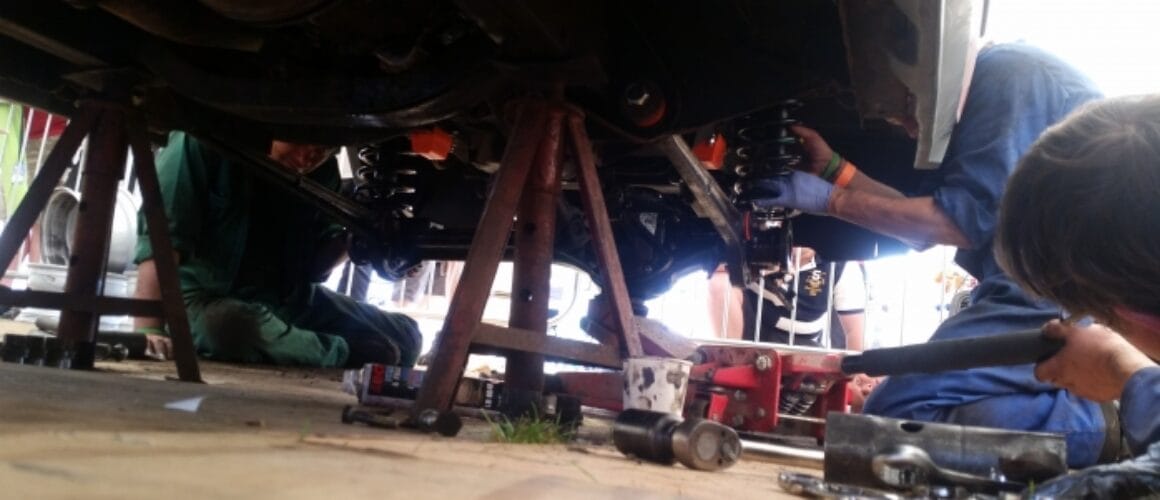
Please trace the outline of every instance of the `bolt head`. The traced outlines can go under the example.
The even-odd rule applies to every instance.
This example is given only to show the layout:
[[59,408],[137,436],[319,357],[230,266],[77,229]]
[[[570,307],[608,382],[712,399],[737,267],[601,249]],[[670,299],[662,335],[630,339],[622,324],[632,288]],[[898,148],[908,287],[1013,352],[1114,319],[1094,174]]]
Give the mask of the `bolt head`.
[[641,107],[648,103],[651,96],[646,85],[639,83],[634,83],[627,86],[624,91],[625,102],[630,106]]

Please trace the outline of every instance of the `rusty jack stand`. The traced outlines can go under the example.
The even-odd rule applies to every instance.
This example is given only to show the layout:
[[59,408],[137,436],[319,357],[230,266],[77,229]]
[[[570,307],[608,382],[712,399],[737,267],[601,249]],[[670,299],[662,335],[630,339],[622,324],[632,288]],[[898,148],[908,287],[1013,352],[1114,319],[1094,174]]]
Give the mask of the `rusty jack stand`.
[[[456,289],[427,374],[417,396],[411,420],[421,426],[450,411],[468,356],[474,347],[496,349],[507,354],[507,390],[541,392],[544,386],[543,365],[545,357],[619,369],[623,358],[642,356],[641,341],[633,321],[631,306],[596,169],[592,147],[585,130],[583,113],[559,103],[530,100],[520,101],[515,126],[468,253],[460,285]],[[578,165],[580,188],[586,217],[600,265],[603,289],[612,302],[616,330],[593,344],[547,336],[550,267],[553,255],[557,201],[560,191],[560,166],[566,140],[570,140]],[[480,323],[489,292],[513,226],[516,218],[513,290],[509,329]]]
[[[0,262],[11,262],[65,171],[84,136],[89,135],[91,149],[84,166],[75,242],[63,293],[0,290],[0,303],[22,307],[29,306],[62,310],[58,335],[71,368],[91,369],[94,361],[95,339],[101,314],[162,317],[168,325],[173,347],[175,362],[180,380],[200,382],[201,378],[178,280],[177,270],[156,172],[144,123],[139,115],[120,102],[91,100],[84,101],[39,171],[25,196],[0,236]],[[118,184],[123,174],[127,150],[132,147],[133,156],[162,293],[162,301],[111,298],[100,295],[100,284],[104,277]]]

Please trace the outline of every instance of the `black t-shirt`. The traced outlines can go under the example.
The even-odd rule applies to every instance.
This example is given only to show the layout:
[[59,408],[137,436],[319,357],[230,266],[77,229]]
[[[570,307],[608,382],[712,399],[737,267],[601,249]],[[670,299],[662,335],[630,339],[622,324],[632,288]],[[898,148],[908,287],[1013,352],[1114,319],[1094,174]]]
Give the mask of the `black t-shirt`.
[[[828,319],[827,308],[831,289],[841,274],[843,265],[836,266],[837,274],[832,280],[828,272],[829,263],[817,266],[808,267],[797,274],[795,291],[785,290],[774,276],[767,276],[763,295],[759,298],[756,283],[745,289],[743,306],[744,322],[743,339],[753,340],[757,313],[756,304],[761,303],[763,307],[762,315],[761,342],[788,343],[790,328],[794,324],[795,344],[816,345]],[[791,309],[796,294],[797,316],[791,321]]]

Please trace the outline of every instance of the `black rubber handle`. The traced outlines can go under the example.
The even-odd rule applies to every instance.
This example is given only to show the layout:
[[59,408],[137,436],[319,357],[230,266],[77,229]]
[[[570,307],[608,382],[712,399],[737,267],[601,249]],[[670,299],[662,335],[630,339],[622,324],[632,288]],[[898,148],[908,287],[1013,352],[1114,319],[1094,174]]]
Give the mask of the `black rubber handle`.
[[842,360],[841,369],[846,374],[864,373],[871,376],[898,375],[912,373],[933,373],[991,366],[1003,366],[1035,363],[1051,357],[1063,346],[1063,341],[1044,337],[1039,329],[989,336],[937,341],[893,348],[871,349],[859,355],[849,355]]

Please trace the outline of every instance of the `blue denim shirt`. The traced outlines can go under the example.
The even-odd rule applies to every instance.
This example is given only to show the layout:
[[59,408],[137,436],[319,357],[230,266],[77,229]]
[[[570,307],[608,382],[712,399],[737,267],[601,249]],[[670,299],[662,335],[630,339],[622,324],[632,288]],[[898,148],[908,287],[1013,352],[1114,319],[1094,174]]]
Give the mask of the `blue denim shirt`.
[[[979,285],[972,293],[972,305],[939,326],[931,340],[984,336],[1038,327],[1061,314],[1057,305],[1030,299],[999,268],[991,253],[999,203],[1007,180],[1022,155],[1045,129],[1057,122],[1083,103],[1101,96],[1093,83],[1068,65],[1041,50],[1021,44],[1005,44],[985,48],[979,55],[962,116],[952,134],[936,185],[929,194],[971,242],[972,248],[958,250],[955,261],[979,280]],[[871,394],[865,406],[865,413],[900,418],[1022,430],[1065,433],[1069,447],[1069,466],[1080,467],[1095,464],[1104,442],[1104,421],[1099,405],[1035,380],[1032,365],[965,370],[934,375],[921,374],[890,377]]]
[[1125,386],[1121,400],[1121,423],[1130,448],[1134,454],[1143,454],[1151,444],[1160,444],[1160,366],[1143,369],[1134,374]]

